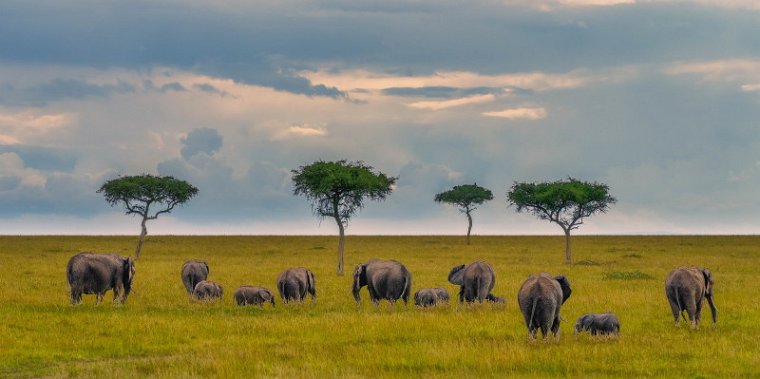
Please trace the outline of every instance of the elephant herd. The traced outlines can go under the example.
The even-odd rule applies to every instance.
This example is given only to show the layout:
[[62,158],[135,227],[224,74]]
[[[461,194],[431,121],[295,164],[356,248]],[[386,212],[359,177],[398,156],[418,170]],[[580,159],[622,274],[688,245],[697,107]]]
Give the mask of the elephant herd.
[[[82,294],[96,294],[96,304],[101,302],[106,291],[113,290],[115,303],[123,304],[131,291],[135,270],[134,259],[111,254],[80,253],[70,258],[67,267],[67,279],[71,290],[70,299],[72,304],[80,304]],[[557,338],[561,321],[560,308],[571,297],[572,290],[568,278],[541,273],[529,276],[518,289],[517,300],[530,337],[535,339],[539,329],[544,339],[551,333]],[[713,279],[710,270],[691,266],[674,269],[666,278],[665,291],[677,327],[680,315],[694,326],[700,324],[702,307],[706,299],[711,311],[713,324],[717,322],[717,310],[713,301]],[[378,305],[381,300],[387,300],[392,304],[399,300],[408,305],[412,287],[412,273],[399,261],[374,259],[356,266],[353,274],[352,293],[357,304],[361,304],[360,289],[366,286],[372,303]],[[460,303],[486,302],[505,303],[505,298],[491,294],[497,276],[492,266],[481,260],[467,265],[459,265],[452,268],[448,276],[448,282],[459,286],[458,298]],[[219,300],[223,294],[222,285],[208,279],[210,271],[206,261],[191,260],[184,263],[181,269],[181,280],[189,295],[196,300]],[[284,304],[292,301],[303,302],[308,294],[313,304],[316,300],[316,285],[314,273],[305,267],[286,269],[277,276],[277,289]],[[593,335],[618,335],[621,324],[614,313],[592,313],[581,316],[576,322],[575,332],[588,332]],[[269,289],[260,286],[242,285],[234,292],[233,297],[239,306],[251,305],[262,306],[268,302],[275,307],[275,297]],[[413,296],[414,305],[426,307],[449,302],[449,292],[443,288],[421,288]]]

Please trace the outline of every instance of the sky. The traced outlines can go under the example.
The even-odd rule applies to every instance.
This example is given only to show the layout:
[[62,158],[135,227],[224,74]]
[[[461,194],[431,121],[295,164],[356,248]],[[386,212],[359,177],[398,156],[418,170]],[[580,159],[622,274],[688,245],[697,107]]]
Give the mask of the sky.
[[506,193],[515,182],[551,181],[569,178],[606,183],[618,201],[607,213],[589,218],[576,234],[760,234],[760,5],[757,1],[597,0],[350,1],[346,0],[311,1],[295,0],[44,1],[8,0],[0,3],[0,234],[139,234],[139,220],[108,204],[97,190],[106,180],[137,174],[171,175],[195,185],[200,193],[184,206],[148,224],[149,234],[337,234],[335,222],[315,218],[306,199],[293,195],[291,170],[318,160],[361,161],[388,175],[398,176],[397,186],[384,202],[370,202],[348,223],[347,234],[465,234],[467,219],[454,208],[433,202],[434,195],[456,185],[476,183],[491,190],[495,198],[474,212],[474,234],[562,234],[559,227],[507,206]]

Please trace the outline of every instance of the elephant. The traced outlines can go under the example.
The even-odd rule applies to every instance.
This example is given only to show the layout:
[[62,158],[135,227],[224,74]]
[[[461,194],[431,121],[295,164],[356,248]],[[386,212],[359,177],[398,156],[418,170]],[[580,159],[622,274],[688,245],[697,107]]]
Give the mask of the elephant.
[[113,289],[114,297],[114,303],[123,304],[130,293],[135,272],[135,263],[133,257],[124,257],[114,254],[100,254],[83,252],[71,257],[67,265],[67,278],[70,288],[70,300],[72,305],[80,304],[82,294],[96,294],[96,305],[100,303],[107,291]]
[[212,300],[217,298],[221,299],[223,295],[223,287],[219,284],[213,281],[206,280],[202,280],[196,284],[192,294],[192,297],[198,300]]
[[487,302],[491,302],[497,304],[504,304],[506,303],[506,299],[503,297],[494,295],[489,293],[486,297],[485,299]]
[[263,304],[267,302],[271,302],[272,306],[275,307],[275,299],[273,294],[269,289],[258,286],[242,285],[235,291],[233,296],[239,306],[252,305],[263,307]]
[[608,312],[606,313],[593,313],[584,315],[577,319],[575,326],[575,334],[586,331],[593,335],[618,335],[620,331],[620,323],[615,313]]
[[280,297],[285,305],[291,300],[301,302],[305,299],[307,292],[311,297],[312,303],[316,301],[316,287],[314,273],[306,268],[301,267],[297,268],[290,268],[279,274],[277,281],[277,287]]
[[521,286],[518,292],[518,302],[526,323],[529,336],[535,339],[539,328],[545,340],[550,329],[555,338],[558,336],[561,318],[560,313],[560,307],[570,296],[572,292],[569,281],[565,276],[557,276],[553,277],[546,273],[535,275],[530,275]]
[[207,279],[210,271],[207,262],[198,260],[191,260],[184,263],[181,270],[181,279],[189,295],[192,294],[196,284]]
[[451,283],[460,286],[459,299],[460,303],[464,302],[471,303],[477,299],[481,304],[488,297],[495,284],[495,273],[493,267],[489,264],[483,261],[477,261],[465,266],[464,264],[453,267],[449,274],[448,279]]
[[377,307],[380,301],[384,299],[389,300],[392,304],[399,299],[403,300],[405,305],[407,305],[411,290],[412,282],[412,275],[402,263],[394,260],[380,260],[374,259],[362,264],[357,265],[353,275],[353,283],[352,292],[358,306],[361,302],[360,295],[360,288],[367,285],[370,299]]
[[447,290],[443,288],[423,288],[414,293],[414,301],[415,305],[423,307],[433,306],[440,303],[449,303],[450,297]]
[[665,284],[665,292],[671,307],[676,326],[679,326],[679,315],[686,311],[692,326],[695,327],[699,325],[701,318],[701,313],[704,299],[706,298],[710,307],[713,324],[717,323],[717,310],[713,301],[713,288],[714,282],[710,270],[694,266],[690,267],[682,267],[675,269],[668,274]]

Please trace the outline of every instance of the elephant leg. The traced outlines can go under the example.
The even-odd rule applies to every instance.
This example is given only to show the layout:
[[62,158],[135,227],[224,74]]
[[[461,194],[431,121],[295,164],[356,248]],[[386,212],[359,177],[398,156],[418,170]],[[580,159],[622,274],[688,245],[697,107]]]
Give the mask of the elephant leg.
[[72,305],[76,305],[80,303],[81,302],[82,292],[72,287],[71,292],[70,298],[71,302]]
[[700,324],[701,320],[701,315],[702,311],[703,301],[700,301],[696,303],[695,322],[695,324],[698,326]]
[[551,331],[556,340],[556,338],[558,338],[560,326],[561,318],[559,314],[559,312],[557,312],[554,319],[551,327]]
[[674,316],[674,322],[677,327],[680,325],[679,318],[681,311],[681,310],[676,300],[669,298],[669,303],[671,307],[673,318]]
[[101,301],[102,301],[104,297],[104,293],[102,292],[98,292],[96,295],[96,300],[95,305],[99,305]]

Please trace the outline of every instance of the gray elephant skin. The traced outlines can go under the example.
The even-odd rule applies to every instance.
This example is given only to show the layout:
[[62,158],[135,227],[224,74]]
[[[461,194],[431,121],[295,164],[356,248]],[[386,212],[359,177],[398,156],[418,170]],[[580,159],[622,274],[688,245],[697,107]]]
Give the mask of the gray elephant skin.
[[460,303],[465,301],[470,303],[476,300],[481,303],[487,298],[494,286],[496,276],[493,267],[488,263],[481,261],[477,261],[467,265],[464,264],[453,267],[449,274],[448,279],[450,283],[461,286],[458,294]]
[[414,293],[414,302],[416,306],[424,307],[428,307],[436,305],[442,303],[448,303],[450,299],[449,293],[446,289],[442,288],[423,288]]
[[713,301],[713,289],[714,283],[710,269],[702,269],[695,266],[689,267],[682,267],[675,269],[669,273],[666,279],[665,288],[666,295],[670,305],[676,326],[679,326],[679,317],[684,311],[687,313],[692,326],[698,326],[700,322],[702,309],[705,299],[707,299],[711,312],[713,323],[717,323],[717,310]]
[[311,297],[312,302],[316,302],[316,286],[314,273],[306,268],[301,267],[297,268],[289,268],[278,275],[277,283],[277,287],[280,297],[285,305],[290,301],[295,301],[302,302],[308,293]]
[[192,294],[197,283],[207,279],[210,271],[207,262],[198,260],[191,260],[184,263],[181,270],[181,279],[189,295]]
[[70,258],[67,265],[67,278],[70,288],[70,299],[72,305],[80,303],[82,294],[96,294],[96,304],[100,303],[108,290],[114,290],[114,303],[123,304],[130,293],[135,272],[135,265],[132,257],[124,257],[114,254],[80,253]]
[[500,296],[496,296],[492,294],[488,294],[485,299],[487,302],[491,302],[497,304],[504,304],[506,303],[506,299],[505,298]]
[[204,280],[197,283],[193,291],[192,295],[194,299],[201,300],[208,300],[221,299],[223,295],[223,288],[220,284],[213,281]]
[[518,293],[518,302],[531,338],[536,338],[537,330],[540,329],[544,340],[550,330],[556,338],[560,327],[560,309],[562,305],[570,296],[572,291],[568,279],[562,275],[553,277],[546,273],[542,273],[538,275],[530,275],[521,286]]
[[620,322],[616,314],[610,312],[605,313],[593,313],[584,315],[577,319],[575,326],[575,333],[588,332],[592,335],[618,335],[620,331]]
[[356,266],[353,276],[353,281],[352,292],[357,304],[361,304],[360,293],[360,289],[365,286],[367,287],[371,301],[377,306],[381,300],[385,299],[393,303],[399,299],[403,300],[406,306],[411,293],[412,279],[412,275],[402,263],[394,260],[371,260],[366,263],[362,264]]
[[273,294],[269,289],[259,286],[243,285],[236,290],[233,296],[236,302],[240,306],[250,305],[263,306],[267,302],[271,303],[274,308],[275,304],[275,299]]

